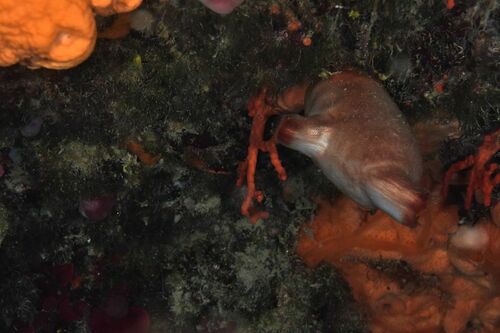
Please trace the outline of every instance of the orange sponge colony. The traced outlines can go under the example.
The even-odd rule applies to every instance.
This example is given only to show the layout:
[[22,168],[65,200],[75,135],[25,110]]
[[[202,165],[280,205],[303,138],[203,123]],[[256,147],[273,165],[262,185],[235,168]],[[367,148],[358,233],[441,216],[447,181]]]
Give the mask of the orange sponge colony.
[[94,9],[94,11],[100,15],[111,15],[116,13],[120,13],[129,12],[137,8],[141,4],[142,0],[90,0],[91,5]]
[[93,51],[97,35],[94,11],[102,15],[131,11],[140,5],[142,0],[25,0],[21,1],[13,0],[0,0],[0,66],[9,66],[20,62],[30,68],[37,68],[42,67],[54,69],[65,69],[76,66],[88,58]]

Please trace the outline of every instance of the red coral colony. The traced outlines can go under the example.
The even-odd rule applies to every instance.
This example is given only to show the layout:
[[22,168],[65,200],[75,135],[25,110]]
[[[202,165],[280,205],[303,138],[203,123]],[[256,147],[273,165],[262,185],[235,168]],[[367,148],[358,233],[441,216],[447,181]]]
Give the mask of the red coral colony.
[[253,224],[260,218],[264,219],[268,217],[268,213],[264,211],[257,211],[253,206],[253,199],[260,203],[264,199],[262,191],[256,190],[255,181],[255,172],[259,151],[269,152],[271,161],[279,176],[282,181],[287,179],[286,172],[279,159],[276,144],[276,140],[274,137],[266,142],[263,138],[266,122],[272,116],[284,112],[280,109],[272,106],[268,99],[269,97],[267,88],[263,88],[258,94],[250,99],[248,105],[248,111],[249,115],[253,120],[250,136],[250,141],[246,160],[240,164],[238,171],[239,177],[237,182],[237,186],[242,186],[246,178],[247,188],[247,193],[241,207],[241,214],[248,217]]
[[470,209],[472,205],[474,195],[479,191],[482,191],[483,202],[486,207],[490,207],[492,192],[496,185],[500,184],[500,174],[496,174],[499,168],[499,164],[490,162],[494,155],[498,152],[499,148],[500,130],[496,130],[495,132],[485,136],[484,141],[476,155],[470,155],[450,167],[446,173],[443,184],[443,197],[447,198],[449,185],[452,178],[458,171],[471,168],[465,201],[465,208]]

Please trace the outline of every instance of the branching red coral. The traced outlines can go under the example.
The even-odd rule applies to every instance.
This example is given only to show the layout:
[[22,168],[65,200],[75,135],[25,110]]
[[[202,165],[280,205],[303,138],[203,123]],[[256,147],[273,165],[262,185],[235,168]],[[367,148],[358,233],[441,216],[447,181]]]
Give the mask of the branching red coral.
[[470,209],[472,205],[474,194],[478,191],[482,191],[484,197],[483,202],[488,208],[491,204],[491,195],[496,185],[500,184],[500,174],[495,174],[499,169],[499,165],[495,163],[488,164],[493,157],[500,149],[500,129],[492,133],[485,136],[483,143],[479,148],[477,154],[468,156],[462,160],[453,164],[447,171],[444,178],[442,192],[444,199],[448,194],[449,185],[454,175],[459,171],[471,168],[465,200],[465,208]]
[[264,211],[258,211],[253,206],[254,199],[258,202],[262,202],[263,198],[263,192],[256,190],[255,182],[255,172],[259,151],[268,152],[272,163],[281,180],[286,180],[287,177],[286,172],[280,161],[276,145],[276,140],[274,137],[269,140],[264,140],[264,135],[265,125],[270,116],[276,115],[282,112],[280,108],[274,107],[268,101],[268,92],[267,88],[263,88],[258,94],[250,99],[248,105],[248,114],[253,119],[248,150],[246,160],[241,163],[238,169],[238,175],[237,186],[242,186],[246,179],[247,193],[241,207],[241,214],[248,217],[253,224],[259,219],[264,219],[268,217],[268,213]]

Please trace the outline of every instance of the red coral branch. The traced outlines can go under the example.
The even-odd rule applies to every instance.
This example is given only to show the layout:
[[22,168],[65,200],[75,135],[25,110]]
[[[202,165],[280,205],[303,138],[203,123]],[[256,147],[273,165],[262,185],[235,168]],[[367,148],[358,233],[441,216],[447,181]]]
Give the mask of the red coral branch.
[[500,174],[495,174],[499,167],[497,163],[488,164],[493,157],[500,149],[500,129],[492,133],[485,136],[483,143],[479,148],[476,155],[469,155],[461,161],[454,163],[447,171],[444,178],[442,190],[443,197],[446,198],[448,194],[449,184],[455,173],[468,168],[472,167],[469,178],[465,201],[465,209],[471,209],[473,198],[476,191],[482,191],[484,196],[483,204],[487,207],[491,205],[491,196],[494,189],[500,182]]
[[281,180],[286,180],[287,176],[284,168],[281,163],[277,149],[275,136],[266,142],[264,136],[265,125],[269,117],[280,113],[281,109],[274,107],[268,100],[268,92],[267,88],[263,88],[257,95],[250,98],[248,105],[248,114],[253,119],[247,155],[246,160],[239,164],[237,186],[242,186],[246,178],[247,189],[247,193],[241,207],[241,213],[249,218],[253,224],[259,219],[264,219],[268,217],[268,213],[264,211],[258,211],[253,206],[253,199],[260,203],[263,199],[263,192],[256,190],[255,182],[255,170],[259,151],[268,152],[272,163]]

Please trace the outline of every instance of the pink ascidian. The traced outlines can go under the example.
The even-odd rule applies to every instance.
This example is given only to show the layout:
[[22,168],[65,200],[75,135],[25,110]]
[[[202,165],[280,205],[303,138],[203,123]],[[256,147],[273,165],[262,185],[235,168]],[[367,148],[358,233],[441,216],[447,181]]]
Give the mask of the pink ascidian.
[[234,9],[238,7],[244,0],[200,0],[201,3],[211,10],[219,14],[224,15],[231,13]]
[[[286,173],[279,159],[275,144],[279,143],[309,156],[320,168],[326,176],[338,189],[364,207],[370,209],[379,208],[398,222],[410,225],[414,223],[418,212],[424,203],[423,197],[418,188],[422,174],[422,158],[416,141],[402,114],[382,85],[365,75],[352,71],[343,71],[333,74],[329,79],[313,84],[307,84],[290,88],[272,102],[265,90],[249,101],[249,114],[254,118],[247,159],[240,167],[240,177],[237,185],[242,185],[245,177],[247,181],[248,191],[241,210],[243,214],[250,217],[251,221],[267,217],[267,213],[255,211],[253,204],[253,199],[262,200],[262,193],[255,189],[254,177],[256,160],[259,150],[270,153],[272,162],[282,180],[286,179]],[[263,140],[264,125],[268,117],[282,113],[298,113],[304,109],[304,116],[296,114],[283,117],[272,139],[268,141]]]

